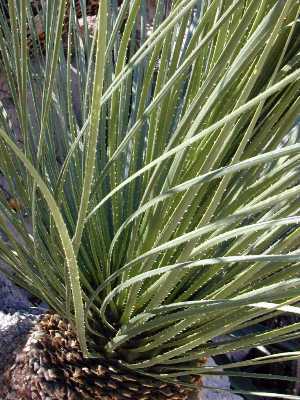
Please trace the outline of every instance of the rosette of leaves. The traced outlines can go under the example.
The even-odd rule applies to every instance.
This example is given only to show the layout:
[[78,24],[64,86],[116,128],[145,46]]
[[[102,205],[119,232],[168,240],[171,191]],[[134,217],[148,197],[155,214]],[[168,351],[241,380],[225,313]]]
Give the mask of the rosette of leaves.
[[[38,390],[51,391],[52,398],[83,397],[86,389],[96,398],[136,398],[135,390],[140,390],[138,398],[185,398],[188,390],[196,387],[196,377],[211,374],[241,375],[240,367],[278,362],[299,358],[300,352],[284,352],[211,367],[205,366],[204,359],[240,350],[299,338],[300,322],[259,331],[248,329],[283,313],[299,314],[300,284],[299,176],[300,144],[287,138],[300,111],[299,0],[189,0],[157,1],[149,33],[147,1],[125,0],[119,6],[116,1],[101,0],[94,35],[89,31],[85,0],[81,1],[82,20],[79,26],[74,3],[68,9],[64,1],[44,1],[39,18],[45,32],[45,52],[41,50],[29,1],[8,0],[9,16],[2,14],[0,40],[1,64],[7,78],[18,118],[21,138],[18,142],[2,106],[0,138],[0,168],[8,183],[9,192],[23,207],[10,208],[3,193],[0,198],[0,225],[10,242],[0,241],[0,257],[9,266],[3,270],[14,281],[48,304],[55,315],[45,317],[38,327],[23,361],[26,373],[44,380]],[[244,377],[291,380],[295,378],[245,373]],[[28,55],[28,32],[34,44],[35,57]],[[60,36],[68,21],[68,34],[64,45]],[[269,396],[282,399],[299,397],[273,393]],[[111,377],[106,386],[99,371]],[[28,229],[25,213],[30,217],[32,229]],[[52,394],[53,386],[65,394]],[[251,391],[252,395],[263,396],[261,391]]]

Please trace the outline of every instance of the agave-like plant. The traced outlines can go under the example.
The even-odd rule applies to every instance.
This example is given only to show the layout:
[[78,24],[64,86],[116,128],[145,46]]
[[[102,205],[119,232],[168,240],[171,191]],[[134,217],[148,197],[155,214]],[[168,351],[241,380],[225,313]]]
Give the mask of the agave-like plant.
[[[240,367],[299,359],[300,352],[276,354],[214,367],[205,366],[205,358],[300,337],[300,323],[258,331],[244,330],[284,313],[299,314],[300,286],[300,202],[300,143],[287,137],[300,111],[300,50],[299,0],[157,0],[150,31],[147,4],[141,0],[101,1],[94,35],[89,34],[86,1],[82,1],[82,26],[78,22],[73,1],[70,8],[61,0],[43,1],[38,24],[28,1],[8,0],[8,13],[1,13],[0,47],[2,68],[5,72],[18,118],[21,137],[17,140],[3,106],[0,121],[0,169],[8,184],[8,191],[19,206],[12,209],[4,192],[0,194],[0,225],[9,241],[0,240],[0,256],[7,266],[2,270],[15,282],[46,302],[51,310],[38,324],[27,345],[10,376],[25,398],[182,399],[200,383],[196,378],[207,374],[290,380],[294,378],[236,372]],[[37,24],[45,28],[45,48],[42,52],[36,31]],[[295,395],[257,392],[252,395],[296,399]],[[31,33],[34,55],[28,52],[28,29]],[[67,25],[68,33],[62,46],[62,31]]]

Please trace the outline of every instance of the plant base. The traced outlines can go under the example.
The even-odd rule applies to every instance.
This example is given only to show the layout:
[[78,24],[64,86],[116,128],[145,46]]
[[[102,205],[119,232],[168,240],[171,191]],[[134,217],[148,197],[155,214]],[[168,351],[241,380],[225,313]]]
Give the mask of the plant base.
[[[21,353],[17,356],[14,364],[5,374],[5,387],[0,400],[73,400],[88,399],[111,400],[167,400],[183,400],[188,399],[192,392],[179,385],[167,384],[158,381],[145,378],[140,375],[118,369],[114,365],[94,359],[84,359],[80,350],[78,342],[70,326],[57,315],[51,314],[46,314],[35,327]],[[192,381],[201,387],[201,378]]]

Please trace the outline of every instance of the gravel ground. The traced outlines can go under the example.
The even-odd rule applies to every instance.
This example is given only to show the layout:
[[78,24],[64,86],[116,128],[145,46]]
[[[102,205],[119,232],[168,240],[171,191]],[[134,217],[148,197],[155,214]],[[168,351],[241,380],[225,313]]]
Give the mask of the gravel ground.
[[0,387],[2,386],[2,382],[1,382],[4,369],[5,368],[13,363],[15,355],[22,347],[25,343],[27,334],[43,310],[32,306],[25,291],[15,286],[0,274]]

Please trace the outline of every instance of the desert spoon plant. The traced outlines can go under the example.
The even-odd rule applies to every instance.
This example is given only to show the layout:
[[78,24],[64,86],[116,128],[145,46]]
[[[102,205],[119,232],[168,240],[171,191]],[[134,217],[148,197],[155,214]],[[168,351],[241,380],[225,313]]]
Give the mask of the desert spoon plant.
[[[88,2],[81,1],[82,20],[79,26],[74,3],[55,0],[42,2],[38,25],[29,1],[8,0],[8,13],[1,12],[0,46],[2,70],[6,76],[18,118],[20,133],[18,139],[2,104],[0,122],[0,169],[7,182],[9,194],[23,207],[11,208],[4,193],[0,192],[0,227],[8,240],[0,239],[1,270],[17,283],[48,304],[51,311],[38,324],[13,368],[7,372],[9,398],[40,399],[183,399],[201,383],[198,377],[208,374],[291,380],[295,378],[239,372],[240,367],[286,361],[299,358],[300,352],[280,353],[214,367],[205,365],[206,358],[300,337],[300,322],[259,332],[248,329],[282,313],[299,314],[300,286],[300,183],[299,178],[300,144],[286,141],[300,110],[300,49],[299,0],[177,0],[156,2],[154,19],[149,30],[147,1],[135,0],[114,1],[101,0],[95,32],[91,35],[85,8]],[[300,399],[296,395],[256,392],[252,395],[284,399]],[[39,25],[45,29],[45,49],[41,49],[35,28]],[[35,57],[28,54],[28,32],[35,49]],[[68,34],[63,47],[61,37],[67,23]]]

